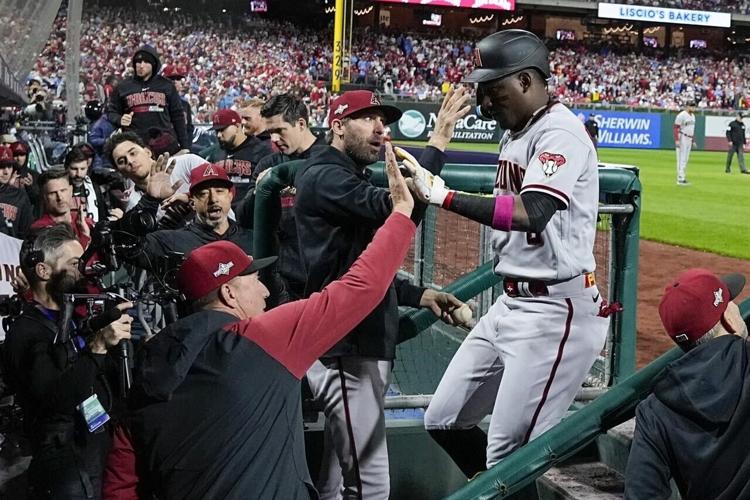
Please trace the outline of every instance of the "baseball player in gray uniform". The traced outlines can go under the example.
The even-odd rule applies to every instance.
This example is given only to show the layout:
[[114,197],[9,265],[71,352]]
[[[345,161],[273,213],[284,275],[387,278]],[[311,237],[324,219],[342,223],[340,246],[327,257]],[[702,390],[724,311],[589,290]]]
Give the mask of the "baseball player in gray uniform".
[[[501,140],[494,196],[473,195],[449,190],[440,177],[431,175],[410,158],[403,161],[413,176],[407,181],[420,199],[494,228],[492,239],[496,262],[495,272],[504,277],[504,292],[472,330],[453,357],[424,416],[425,427],[469,478],[499,461],[558,422],[563,417],[604,344],[609,324],[607,307],[594,282],[595,259],[593,254],[599,193],[596,151],[582,123],[569,109],[549,97],[546,84],[549,73],[548,50],[534,34],[523,30],[505,30],[482,39],[475,50],[475,68],[466,81],[478,84],[477,99],[483,114],[494,119],[506,131]],[[492,415],[487,436],[476,426],[488,413]]]
[[673,130],[676,148],[677,166],[677,184],[685,186],[689,184],[686,178],[687,165],[690,152],[694,141],[695,119],[693,103],[689,103],[684,110],[677,115],[674,123]]

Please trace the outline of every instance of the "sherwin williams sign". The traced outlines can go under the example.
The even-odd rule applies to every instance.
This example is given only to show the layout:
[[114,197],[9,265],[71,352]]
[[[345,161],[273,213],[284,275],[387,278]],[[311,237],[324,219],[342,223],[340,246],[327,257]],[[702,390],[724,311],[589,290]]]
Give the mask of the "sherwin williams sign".
[[[403,103],[392,103],[401,109],[403,113],[401,118],[395,123],[390,125],[392,137],[398,140],[428,141],[435,128],[439,106],[435,104]],[[467,116],[459,120],[455,127],[452,140],[456,142],[471,142],[486,143],[499,142],[500,136],[500,130],[495,121],[484,120],[477,116],[476,112],[472,110]]]
[[599,147],[607,147],[644,149],[658,149],[661,145],[660,127],[662,115],[657,113],[640,113],[605,111],[598,111],[574,109],[573,112],[583,121],[593,114],[599,128]]

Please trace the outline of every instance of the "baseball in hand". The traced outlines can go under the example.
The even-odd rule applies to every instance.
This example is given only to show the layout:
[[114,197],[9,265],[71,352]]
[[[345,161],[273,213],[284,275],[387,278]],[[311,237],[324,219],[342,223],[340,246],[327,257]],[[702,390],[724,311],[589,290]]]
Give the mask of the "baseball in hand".
[[463,304],[462,306],[454,310],[451,314],[453,320],[456,325],[464,325],[468,326],[472,323],[473,317],[473,313],[471,309],[467,304]]

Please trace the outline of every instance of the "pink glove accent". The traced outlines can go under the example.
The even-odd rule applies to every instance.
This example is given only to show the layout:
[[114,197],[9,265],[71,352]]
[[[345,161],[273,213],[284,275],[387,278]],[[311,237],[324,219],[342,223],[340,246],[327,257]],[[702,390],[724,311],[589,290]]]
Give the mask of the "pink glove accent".
[[494,209],[492,227],[499,230],[506,231],[511,231],[514,200],[514,195],[503,195],[495,198],[495,205]]

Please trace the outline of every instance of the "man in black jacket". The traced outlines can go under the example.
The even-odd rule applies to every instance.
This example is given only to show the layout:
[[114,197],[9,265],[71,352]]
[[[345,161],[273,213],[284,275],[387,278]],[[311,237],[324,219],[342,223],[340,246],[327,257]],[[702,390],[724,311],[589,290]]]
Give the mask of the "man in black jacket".
[[726,132],[729,148],[726,162],[725,173],[730,173],[732,160],[735,153],[737,154],[738,161],[741,173],[746,174],[750,174],[745,165],[744,158],[744,148],[746,141],[745,127],[743,121],[743,113],[739,112],[735,120],[731,121],[727,127]]
[[205,164],[195,167],[191,173],[191,179],[189,196],[190,202],[195,212],[195,220],[185,228],[160,230],[146,235],[129,258],[130,261],[145,269],[155,269],[160,258],[165,257],[174,252],[185,254],[209,242],[224,240],[233,242],[249,254],[252,249],[252,240],[249,233],[228,217],[233,197],[233,184],[220,164]]
[[136,132],[145,141],[149,140],[148,131],[151,127],[166,131],[175,136],[183,150],[189,151],[191,140],[187,134],[183,105],[175,86],[170,80],[159,75],[160,61],[156,50],[144,44],[133,56],[133,65],[135,76],[124,80],[115,88],[108,104],[107,115],[109,122],[118,127]]
[[[117,379],[111,380],[106,375],[118,366],[107,359],[107,349],[130,337],[131,316],[125,315],[97,332],[73,331],[68,342],[59,341],[59,322],[63,294],[72,292],[78,277],[78,265],[83,249],[67,223],[44,228],[22,246],[20,257],[22,269],[29,282],[33,300],[24,306],[23,314],[9,328],[5,348],[5,360],[10,384],[15,390],[24,414],[24,426],[31,442],[33,458],[29,470],[29,482],[35,499],[95,499],[101,497],[101,481],[104,461],[110,442],[107,421],[113,406]],[[99,418],[86,417],[81,409],[82,405],[100,408]],[[130,302],[117,307],[122,311],[133,306]]]
[[[285,162],[309,158],[316,148],[328,146],[324,139],[315,136],[309,128],[307,107],[302,101],[291,94],[283,94],[272,97],[261,109],[261,116],[264,120],[272,141],[280,151],[265,156],[257,165],[253,172],[249,190],[246,196],[236,207],[235,213],[238,221],[243,227],[252,228],[253,224],[255,197],[255,185],[260,174],[268,169]],[[278,228],[279,258],[277,266],[284,283],[287,296],[291,300],[302,298],[305,284],[305,273],[299,256],[299,247],[293,210],[295,202],[296,192],[294,186],[290,186],[281,192],[281,215]]]
[[750,439],[750,393],[747,389],[750,378],[750,347],[747,341],[747,327],[734,300],[744,287],[745,278],[737,273],[720,277],[704,269],[692,269],[682,273],[666,287],[659,308],[660,317],[667,333],[687,353],[667,367],[664,374],[656,384],[653,393],[637,407],[635,432],[626,470],[625,500],[655,500],[671,498],[670,478],[674,479],[683,500],[724,499],[750,499],[750,454],[746,451]]
[[[317,149],[297,173],[295,184],[297,191],[295,213],[302,257],[306,272],[305,296],[309,296],[343,275],[371,241],[374,231],[382,225],[392,208],[388,192],[369,183],[367,166],[377,161],[386,138],[385,127],[399,118],[401,113],[396,107],[382,105],[371,91],[351,91],[344,93],[331,103],[329,122],[333,136],[331,146]],[[323,403],[326,420],[326,431],[332,439],[340,467],[334,468],[318,482],[322,498],[334,498],[342,494],[344,498],[388,499],[389,493],[388,455],[385,440],[384,395],[388,387],[398,334],[398,305],[417,307],[435,305],[432,291],[400,283],[398,287],[390,286],[379,306],[340,342],[330,350],[307,373],[314,396]],[[451,138],[456,121],[469,111],[468,96],[463,89],[448,94],[439,114],[433,135],[420,161],[431,172],[440,172],[445,162],[444,150]],[[455,298],[441,297],[441,303],[432,310],[451,310],[462,305]],[[412,219],[418,224],[427,208],[421,203],[413,212]],[[333,463],[336,459],[324,458],[324,463]]]
[[88,217],[95,223],[106,218],[109,214],[109,210],[107,204],[104,199],[104,194],[97,183],[94,182],[89,175],[90,165],[89,158],[81,147],[75,146],[67,153],[64,163],[65,170],[67,171],[70,182],[73,188],[73,208],[79,210],[82,205]]
[[254,171],[261,159],[272,152],[271,144],[266,141],[262,141],[254,136],[247,136],[242,125],[242,120],[237,112],[224,108],[213,115],[213,128],[216,132],[223,153],[217,163],[222,165],[234,184],[236,189],[235,198],[238,202],[244,198],[252,186],[252,177]]

